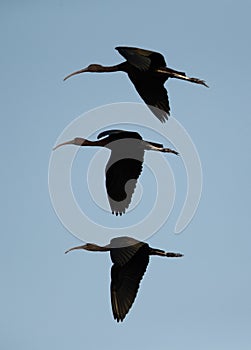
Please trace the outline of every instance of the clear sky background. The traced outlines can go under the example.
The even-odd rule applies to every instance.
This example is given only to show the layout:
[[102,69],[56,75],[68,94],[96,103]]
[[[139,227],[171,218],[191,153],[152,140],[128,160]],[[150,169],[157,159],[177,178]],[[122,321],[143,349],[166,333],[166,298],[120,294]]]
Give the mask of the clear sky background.
[[[215,350],[250,349],[251,337],[251,296],[250,165],[250,102],[251,82],[249,69],[251,56],[250,37],[250,1],[242,1],[143,1],[13,1],[0,1],[1,73],[0,83],[1,109],[1,247],[0,262],[1,278],[0,347],[5,350],[106,349],[170,349]],[[186,254],[182,260],[152,258],[133,307],[123,323],[118,325],[112,318],[109,291],[111,261],[108,254],[81,252],[65,256],[63,251],[79,243],[60,223],[52,207],[48,193],[47,176],[49,157],[56,139],[66,125],[83,112],[108,103],[141,101],[125,74],[87,75],[63,83],[62,79],[66,74],[92,63],[115,64],[123,61],[114,48],[119,45],[135,46],[152,49],[163,53],[169,66],[207,80],[210,89],[180,81],[169,81],[166,85],[169,92],[172,113],[189,132],[199,152],[203,166],[204,184],[202,199],[195,217],[185,231],[179,235],[172,233],[185,193],[185,187],[181,179],[182,193],[167,224],[148,241],[152,246]],[[147,172],[142,177],[142,182],[151,186]]]

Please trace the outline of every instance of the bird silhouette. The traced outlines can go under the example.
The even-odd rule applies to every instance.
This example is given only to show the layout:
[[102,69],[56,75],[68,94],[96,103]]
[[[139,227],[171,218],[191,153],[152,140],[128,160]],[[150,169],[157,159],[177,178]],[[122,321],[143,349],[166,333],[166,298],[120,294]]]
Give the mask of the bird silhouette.
[[64,145],[93,146],[99,146],[107,148],[111,151],[111,154],[105,169],[106,177],[106,181],[105,181],[108,198],[112,213],[116,215],[122,215],[129,206],[138,179],[141,173],[144,160],[144,154],[146,150],[156,151],[178,155],[178,152],[169,148],[164,148],[162,144],[143,140],[140,134],[132,131],[118,130],[109,130],[100,133],[98,136],[99,141],[92,141],[77,137],[72,140],[64,142],[54,147],[54,150]]
[[114,66],[103,66],[99,64],[92,64],[85,68],[74,72],[65,77],[64,80],[65,80],[75,75],[86,72],[114,72],[121,71],[127,73],[129,78],[134,85],[137,91],[143,100],[148,106],[153,113],[161,122],[165,122],[170,114],[170,109],[167,91],[164,86],[164,84],[168,78],[176,78],[203,85],[208,87],[204,80],[196,78],[189,77],[183,72],[177,71],[167,67],[165,60],[162,54],[153,51],[132,47],[116,47],[116,49],[126,60],[126,61]]
[[118,322],[122,322],[130,309],[136,297],[139,288],[140,282],[147,268],[149,261],[149,256],[154,255],[165,257],[182,257],[184,254],[170,252],[166,252],[162,250],[149,247],[147,243],[142,242],[130,237],[119,237],[111,239],[110,244],[103,246],[95,245],[97,244],[88,243],[84,245],[71,248],[64,253],[67,253],[73,250],[82,249],[90,251],[95,251],[104,252],[109,251],[111,259],[113,263],[111,270],[111,282],[110,289],[112,310],[114,319]]

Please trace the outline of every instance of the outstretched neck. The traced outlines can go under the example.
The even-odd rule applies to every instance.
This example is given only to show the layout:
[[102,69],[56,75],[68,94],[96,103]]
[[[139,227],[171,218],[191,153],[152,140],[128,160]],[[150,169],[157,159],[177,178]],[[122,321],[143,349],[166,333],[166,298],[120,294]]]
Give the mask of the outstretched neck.
[[106,144],[102,141],[104,140],[93,141],[85,139],[83,139],[81,140],[83,141],[76,145],[83,146],[103,146]]
[[105,246],[101,246],[94,244],[86,244],[84,248],[85,250],[97,252],[95,251],[104,252],[105,252],[110,250],[109,247]]
[[110,72],[125,71],[125,63],[121,63],[121,64],[110,66],[104,66],[97,64],[92,64],[88,66],[85,70],[87,72],[93,72],[97,73]]
[[89,243],[87,243],[87,244],[79,246],[74,247],[67,250],[65,253],[67,253],[74,250],[84,249],[84,250],[97,252],[97,251],[101,252],[105,252],[110,250],[108,246],[100,246],[95,244]]

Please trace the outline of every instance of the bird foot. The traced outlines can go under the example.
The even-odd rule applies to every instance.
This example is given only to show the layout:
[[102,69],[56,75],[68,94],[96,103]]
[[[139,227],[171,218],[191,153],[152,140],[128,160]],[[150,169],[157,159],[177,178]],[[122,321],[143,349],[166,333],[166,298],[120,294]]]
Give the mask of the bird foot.
[[164,148],[163,147],[162,152],[168,153],[172,153],[176,155],[178,155],[180,154],[176,151],[168,148]]
[[203,85],[208,88],[209,88],[209,87],[204,80],[203,80],[196,78],[190,78],[189,81],[195,83]]
[[168,252],[165,254],[167,257],[175,257],[173,258],[179,257],[183,257],[184,255],[180,253],[176,253]]

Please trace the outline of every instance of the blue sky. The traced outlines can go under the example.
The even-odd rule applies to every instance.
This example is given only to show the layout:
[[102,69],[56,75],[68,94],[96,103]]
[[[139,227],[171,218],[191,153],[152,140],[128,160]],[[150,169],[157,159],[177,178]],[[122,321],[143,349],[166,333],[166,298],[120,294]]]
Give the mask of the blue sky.
[[[1,286],[0,343],[3,349],[9,350],[89,348],[118,349],[206,349],[249,349],[251,340],[250,329],[251,318],[250,235],[250,102],[251,81],[248,69],[250,64],[250,5],[248,1],[188,1],[157,1],[147,4],[141,1],[119,3],[114,1],[70,2],[62,1],[2,1],[0,5],[1,67],[1,140],[2,247],[0,256]],[[185,196],[185,177],[180,176],[184,169],[174,161],[170,160],[179,185],[175,206],[168,222],[148,241],[152,246],[184,253],[184,258],[178,261],[152,258],[135,303],[124,323],[116,324],[111,315],[109,290],[110,262],[108,254],[80,252],[64,255],[66,249],[80,242],[60,224],[50,202],[47,179],[50,154],[57,137],[68,124],[79,115],[91,109],[114,102],[137,102],[141,101],[125,74],[87,75],[62,83],[65,75],[90,63],[114,64],[123,61],[114,49],[118,44],[153,49],[163,53],[169,66],[207,80],[210,90],[180,81],[169,81],[166,85],[169,92],[172,113],[190,134],[201,157],[204,183],[201,202],[195,217],[185,231],[178,235],[172,233]],[[79,156],[79,167],[82,177],[81,160],[89,160],[96,151],[84,149]],[[152,186],[147,171],[142,177],[142,185]]]

